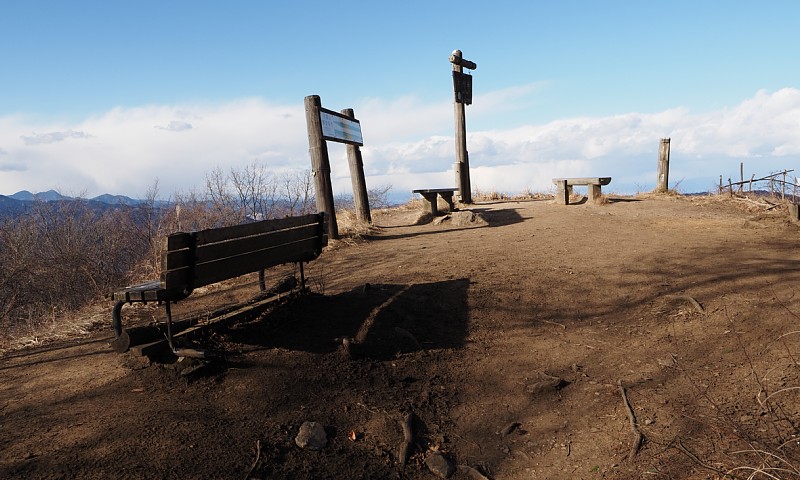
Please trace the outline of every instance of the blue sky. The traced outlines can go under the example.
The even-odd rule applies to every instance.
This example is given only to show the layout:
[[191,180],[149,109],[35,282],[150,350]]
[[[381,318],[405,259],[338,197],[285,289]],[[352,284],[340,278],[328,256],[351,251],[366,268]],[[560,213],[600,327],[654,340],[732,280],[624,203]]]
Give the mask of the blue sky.
[[[468,143],[474,188],[502,191],[549,190],[551,176],[614,176],[610,190],[628,194],[654,188],[659,138],[672,137],[672,182],[685,192],[709,189],[723,176],[738,176],[739,162],[757,176],[781,169],[800,167],[800,63],[798,59],[800,2],[622,1],[505,2],[468,1],[386,2],[348,1],[272,2],[148,1],[126,2],[1,1],[0,73],[0,194],[53,189],[90,196],[108,192],[140,197],[157,176],[164,194],[202,187],[205,174],[216,168],[238,168],[257,160],[277,171],[309,168],[302,98],[315,93],[329,109],[353,108],[362,125],[368,186],[391,184],[399,196],[414,188],[452,186],[454,157],[452,87],[448,55],[457,48],[479,65],[474,74],[474,104],[467,108]],[[346,193],[350,186],[343,147],[331,145],[335,191]]]

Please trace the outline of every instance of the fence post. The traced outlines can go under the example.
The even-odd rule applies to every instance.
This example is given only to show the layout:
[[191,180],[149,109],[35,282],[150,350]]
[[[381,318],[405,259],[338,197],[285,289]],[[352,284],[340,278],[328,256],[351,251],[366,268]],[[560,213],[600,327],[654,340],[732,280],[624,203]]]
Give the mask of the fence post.
[[325,212],[328,220],[328,234],[331,239],[339,239],[330,174],[331,170],[328,152],[326,144],[322,137],[322,128],[320,116],[321,101],[319,95],[306,96],[304,101],[307,125],[309,148],[315,185],[315,195],[318,212]]
[[670,138],[662,138],[660,142],[658,164],[658,172],[657,193],[668,193],[669,162],[670,152]]
[[[347,143],[346,147],[351,178],[353,194],[354,205],[358,219],[368,223],[372,223],[371,218],[368,195],[365,178],[362,155],[359,146]],[[352,108],[342,109],[341,113],[351,119],[355,120],[354,110]]]

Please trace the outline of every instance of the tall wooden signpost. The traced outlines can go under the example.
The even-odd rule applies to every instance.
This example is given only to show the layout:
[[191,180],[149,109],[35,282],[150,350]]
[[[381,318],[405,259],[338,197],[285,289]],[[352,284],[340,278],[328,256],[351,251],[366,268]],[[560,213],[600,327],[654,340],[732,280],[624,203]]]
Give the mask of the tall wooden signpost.
[[668,193],[669,164],[670,154],[670,138],[662,138],[660,142],[658,158],[657,185],[656,191],[659,193]]
[[363,164],[359,147],[363,145],[360,123],[355,117],[352,109],[346,109],[339,113],[321,107],[320,97],[315,95],[305,97],[305,107],[310,155],[314,179],[317,208],[319,212],[325,212],[328,218],[328,238],[339,239],[330,173],[331,173],[330,162],[326,142],[328,140],[347,144],[347,148],[353,187],[354,202],[359,220],[370,222],[370,216]]
[[474,62],[464,59],[460,50],[454,50],[449,59],[453,66],[453,77],[455,101],[455,128],[456,162],[454,166],[457,187],[459,191],[459,198],[462,203],[472,204],[468,151],[466,145],[465,105],[472,104],[472,76],[464,73],[463,69],[475,70],[478,66]]

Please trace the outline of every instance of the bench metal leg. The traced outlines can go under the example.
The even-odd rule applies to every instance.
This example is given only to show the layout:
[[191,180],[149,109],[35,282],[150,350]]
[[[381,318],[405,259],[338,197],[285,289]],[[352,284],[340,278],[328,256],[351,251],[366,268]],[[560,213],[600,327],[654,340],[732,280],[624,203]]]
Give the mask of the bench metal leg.
[[199,358],[201,359],[209,357],[209,352],[201,349],[185,348],[176,348],[174,343],[173,334],[173,324],[170,306],[171,302],[167,300],[165,303],[165,307],[167,322],[167,341],[170,349],[175,356],[182,357]]
[[117,301],[114,306],[112,312],[112,327],[115,333],[115,339],[109,343],[113,350],[119,353],[123,353],[129,350],[131,342],[129,335],[123,328],[121,318],[121,311],[125,301]]
[[170,349],[174,352],[175,350],[172,331],[173,329],[171,311],[170,302],[168,299],[165,303],[165,307],[167,324],[167,338]]
[[115,333],[115,337],[118,338],[122,335],[123,331],[121,317],[121,310],[125,302],[123,301],[117,301],[114,306],[112,312],[112,327]]
[[258,277],[260,291],[262,292],[266,291],[265,274],[265,270],[261,269],[258,273],[259,273],[259,279]]
[[306,285],[304,273],[304,267],[303,262],[298,262],[300,273],[300,277],[301,293],[305,294],[306,292]]

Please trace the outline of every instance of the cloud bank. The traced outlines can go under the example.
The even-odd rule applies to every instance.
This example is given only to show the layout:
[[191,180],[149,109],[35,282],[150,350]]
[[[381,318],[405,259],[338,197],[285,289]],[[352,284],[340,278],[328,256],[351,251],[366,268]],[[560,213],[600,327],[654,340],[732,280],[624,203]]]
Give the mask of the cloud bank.
[[[468,145],[473,187],[484,191],[518,192],[523,190],[550,191],[552,176],[613,176],[608,191],[622,193],[650,190],[655,186],[659,139],[671,137],[671,184],[679,183],[681,192],[707,191],[719,181],[719,176],[738,177],[739,162],[744,162],[746,173],[764,174],[797,167],[800,150],[800,89],[787,88],[772,92],[760,91],[740,103],[716,111],[696,113],[681,107],[653,113],[630,112],[606,117],[565,118],[539,125],[526,123],[523,106],[538,94],[538,85],[528,85],[477,96],[467,111]],[[12,116],[0,117],[0,194],[11,194],[19,190],[44,191],[54,188],[66,193],[85,192],[90,196],[108,193],[141,197],[157,177],[164,195],[203,187],[205,175],[215,168],[240,168],[256,160],[276,171],[310,168],[303,104],[282,105],[255,97],[221,104],[157,105],[116,109],[72,123]],[[411,189],[454,186],[453,107],[450,98],[434,104],[409,96],[393,99],[366,99],[353,107],[361,123],[366,146],[362,150],[368,185],[392,185],[396,196],[410,195]],[[351,188],[344,146],[328,142],[335,190],[344,194]],[[471,124],[490,125],[508,125],[513,120],[514,128],[469,130]]]

